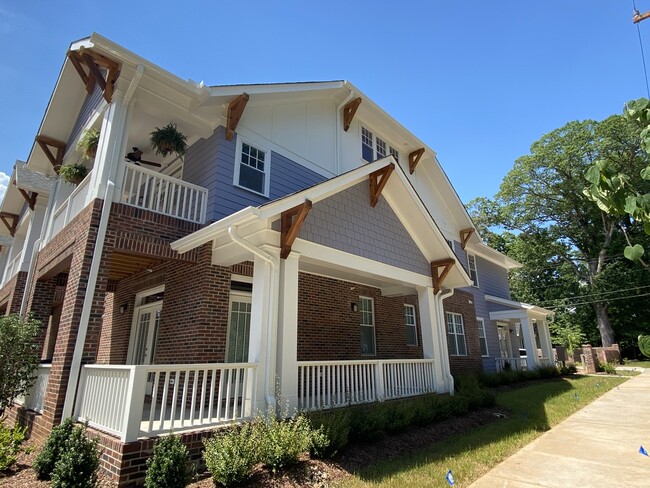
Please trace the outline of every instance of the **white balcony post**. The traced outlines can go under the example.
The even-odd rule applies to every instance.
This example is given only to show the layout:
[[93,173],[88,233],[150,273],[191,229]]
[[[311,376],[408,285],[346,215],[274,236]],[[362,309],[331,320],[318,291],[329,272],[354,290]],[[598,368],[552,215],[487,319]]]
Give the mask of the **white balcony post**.
[[548,358],[549,364],[546,366],[554,366],[555,364],[552,342],[550,336],[550,332],[546,320],[542,319],[537,319],[538,332],[540,339],[540,343],[543,353],[544,357]]
[[434,359],[433,372],[433,385],[430,386],[435,392],[443,393],[448,391],[447,379],[445,373],[448,369],[448,359],[446,343],[446,335],[440,333],[440,329],[438,315],[436,308],[434,293],[432,287],[423,287],[418,289],[419,315],[421,325],[421,329],[423,353],[424,359]]
[[375,364],[376,391],[375,392],[376,400],[381,401],[385,400],[385,389],[384,366],[385,363],[381,361],[377,361]]
[[277,367],[280,392],[280,410],[287,408],[289,414],[293,415],[298,407],[298,369],[297,354],[298,300],[299,254],[295,252],[291,252],[288,257],[280,261],[280,285],[277,356]]
[[532,323],[527,317],[523,318],[522,316],[521,321],[521,333],[523,334],[524,344],[527,353],[526,364],[528,370],[532,370],[536,369],[537,365],[537,352],[534,337],[534,333],[532,329]]
[[[141,426],[147,378],[147,366],[131,366],[128,383],[123,422],[123,426],[121,430],[121,438],[122,442],[131,442],[138,438]],[[157,392],[151,392],[155,396]]]

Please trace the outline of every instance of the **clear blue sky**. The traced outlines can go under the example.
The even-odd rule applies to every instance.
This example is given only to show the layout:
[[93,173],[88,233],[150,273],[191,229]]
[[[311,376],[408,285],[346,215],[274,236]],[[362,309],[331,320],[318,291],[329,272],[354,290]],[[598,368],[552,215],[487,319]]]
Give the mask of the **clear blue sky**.
[[[9,172],[15,160],[27,157],[70,43],[96,31],[179,76],[216,84],[348,79],[436,151],[443,166],[464,203],[478,196],[492,196],[517,157],[527,153],[532,141],[573,119],[600,119],[620,111],[627,100],[647,95],[636,26],[632,22],[632,1],[595,0],[443,1],[253,1],[248,0],[199,2],[83,1],[48,0],[16,1],[0,0],[0,171]],[[639,25],[646,50],[650,53],[650,19]],[[650,10],[650,0],[635,0],[640,11]]]

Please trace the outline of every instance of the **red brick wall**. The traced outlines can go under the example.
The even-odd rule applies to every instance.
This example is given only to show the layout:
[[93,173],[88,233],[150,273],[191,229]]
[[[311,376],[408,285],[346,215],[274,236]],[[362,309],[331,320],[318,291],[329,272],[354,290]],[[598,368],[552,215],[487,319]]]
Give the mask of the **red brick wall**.
[[27,272],[21,271],[11,278],[0,291],[0,310],[4,310],[5,314],[19,313],[24,292],[27,276]]
[[[420,323],[417,296],[413,295],[402,297],[383,297],[380,289],[305,273],[299,274],[298,321],[298,361],[335,360],[389,359],[409,358],[414,359],[423,357],[422,346],[406,346],[406,329],[404,319],[404,304],[411,304],[415,306],[418,335],[418,344],[421,344]],[[360,312],[352,310],[351,303],[358,304],[360,295],[374,298],[375,318],[376,356],[366,356],[361,354],[360,322]]]
[[479,342],[475,308],[473,302],[473,296],[467,292],[456,290],[454,294],[443,301],[443,307],[445,312],[460,313],[463,317],[467,356],[449,356],[451,373],[455,376],[466,374],[479,373],[483,371],[482,360]]

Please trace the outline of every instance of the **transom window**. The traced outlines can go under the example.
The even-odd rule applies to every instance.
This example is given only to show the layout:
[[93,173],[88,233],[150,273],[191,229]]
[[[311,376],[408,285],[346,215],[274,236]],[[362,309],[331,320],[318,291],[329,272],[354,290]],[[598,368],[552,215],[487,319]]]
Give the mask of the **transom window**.
[[389,155],[393,156],[398,163],[399,161],[399,151],[395,148],[366,128],[362,126],[361,134],[362,158],[367,161],[370,162],[383,158]]
[[269,189],[269,167],[270,151],[264,150],[238,138],[238,144],[236,154],[236,161],[234,175],[234,183],[235,185],[268,197]]
[[488,356],[488,349],[486,336],[485,332],[485,328],[484,319],[477,317],[477,324],[479,340],[480,347],[482,356]]
[[448,346],[450,355],[457,356],[466,356],[467,352],[465,338],[463,318],[462,314],[447,312],[446,314]]
[[359,302],[360,318],[361,340],[361,352],[365,355],[375,355],[376,353],[374,314],[374,306],[373,299],[368,297],[360,297]]
[[479,286],[477,267],[476,263],[476,259],[474,255],[468,253],[467,255],[469,275],[473,282],[473,285],[477,287]]
[[406,304],[404,306],[404,312],[406,331],[406,345],[417,346],[417,331],[415,315],[415,306]]

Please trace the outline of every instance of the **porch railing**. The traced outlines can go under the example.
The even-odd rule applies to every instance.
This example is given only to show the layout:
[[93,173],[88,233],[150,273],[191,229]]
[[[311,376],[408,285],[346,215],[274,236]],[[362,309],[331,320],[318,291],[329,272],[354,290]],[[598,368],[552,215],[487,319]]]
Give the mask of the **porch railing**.
[[505,371],[510,370],[527,370],[527,363],[526,358],[516,357],[503,357],[501,358],[495,358],[496,364],[496,368],[497,372]]
[[85,208],[90,188],[90,183],[92,176],[92,170],[90,170],[82,182],[78,184],[76,188],[66,200],[54,211],[50,230],[47,237],[46,242],[48,242],[56,235],[75,217]]
[[22,259],[23,255],[23,251],[20,251],[14,258],[7,266],[3,281],[2,280],[2,285],[4,285],[10,280],[19,272]]
[[15,402],[20,404],[26,408],[42,413],[43,412],[44,400],[48,381],[51,369],[51,364],[41,364],[38,369],[35,382],[26,395],[16,399]]
[[204,364],[129,366],[125,365],[85,365],[82,369],[75,411],[76,419],[87,420],[91,426],[120,437],[123,442],[129,442],[143,436],[154,436],[173,431],[194,430],[228,423],[252,417],[255,403],[256,363],[212,363]]
[[206,215],[208,190],[202,187],[129,163],[125,163],[122,203],[185,220],[201,223],[205,222]]
[[434,391],[434,381],[433,360],[412,360],[354,361],[322,361],[298,363],[298,396],[299,408],[303,410],[315,410],[332,408],[340,406],[418,395]]

